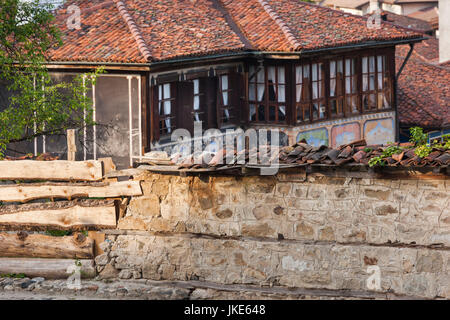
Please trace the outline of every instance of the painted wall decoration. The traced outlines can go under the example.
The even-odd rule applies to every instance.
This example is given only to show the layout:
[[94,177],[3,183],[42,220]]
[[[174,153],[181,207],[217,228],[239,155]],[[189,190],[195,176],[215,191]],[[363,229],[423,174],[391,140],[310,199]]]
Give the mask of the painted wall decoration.
[[364,137],[368,145],[369,144],[384,144],[395,141],[395,127],[393,118],[384,118],[386,119],[369,120],[365,122],[364,127]]
[[309,144],[316,147],[320,147],[322,145],[328,146],[329,144],[328,130],[325,128],[319,128],[321,129],[309,130],[311,131],[300,132],[297,136],[297,142],[303,139],[305,139],[307,142]]
[[345,144],[347,144],[357,140],[361,140],[361,128],[359,122],[350,123],[339,125],[333,126],[331,130],[331,144],[332,148],[335,148]]

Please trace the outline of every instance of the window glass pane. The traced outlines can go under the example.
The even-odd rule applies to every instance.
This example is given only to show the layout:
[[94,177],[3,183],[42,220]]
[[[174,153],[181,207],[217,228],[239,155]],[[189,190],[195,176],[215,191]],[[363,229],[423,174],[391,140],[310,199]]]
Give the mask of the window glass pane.
[[367,91],[368,89],[368,77],[367,75],[363,75],[362,80],[363,78],[363,91]]
[[160,85],[158,86],[159,92],[159,100],[162,100],[163,99],[162,92],[162,85]]
[[250,121],[254,121],[255,120],[256,112],[256,106],[253,104],[251,104],[249,105],[250,109],[250,115],[249,119]]
[[318,74],[317,76],[318,70],[318,66],[317,64],[313,64],[312,67],[312,79],[313,81],[317,81],[319,79],[317,78]]
[[258,108],[258,121],[265,121],[265,106],[263,105],[259,105]]
[[362,71],[363,73],[367,73],[368,71],[367,65],[368,63],[368,59],[367,57],[363,57],[362,60]]
[[384,70],[383,65],[384,67],[384,56],[377,56],[377,61],[378,59],[377,64],[378,62],[377,66],[378,72],[382,72]]
[[165,101],[164,104],[164,115],[170,115],[171,113],[171,101]]
[[222,78],[222,90],[228,90],[228,75],[223,75]]
[[[255,66],[251,65],[249,67],[249,77],[253,76],[255,72]],[[255,78],[254,76],[251,80],[251,81],[255,81],[256,76]]]
[[258,101],[263,101],[265,89],[265,84],[263,83],[259,84],[258,83],[257,91],[258,97],[257,95]]
[[279,85],[278,88],[278,102],[284,102],[286,101],[285,92],[285,85]]
[[323,76],[323,65],[321,62],[319,65],[318,75],[318,79],[321,80],[322,80]]
[[372,90],[370,91],[375,90],[375,75],[373,74],[369,74],[369,85],[370,83],[369,89]]
[[285,84],[285,68],[283,67],[279,67],[278,70],[278,83]]
[[171,95],[170,94],[170,83],[168,84],[164,84],[164,99],[169,99]]
[[193,79],[194,89],[194,95],[199,94],[199,81],[200,80],[196,79],[194,81]]
[[264,70],[264,68],[261,68],[258,73],[257,76],[257,82],[262,83],[264,83],[265,79]]
[[303,78],[302,67],[296,67],[296,84],[298,84],[302,83]]
[[222,93],[223,99],[223,104],[224,106],[228,106],[228,92],[224,92]]
[[194,96],[194,110],[199,110],[200,108],[200,98],[197,94],[197,96]]
[[300,102],[301,101],[302,93],[302,85],[300,84],[296,86],[296,102]]
[[334,61],[330,61],[330,96],[333,97],[335,96],[336,86],[336,62]]
[[254,101],[256,100],[255,92],[256,90],[256,85],[254,84],[250,84],[249,87],[249,100]]
[[305,65],[303,68],[303,76],[304,80],[306,78],[310,78],[310,67],[309,65]]
[[276,107],[274,106],[269,106],[269,121],[275,121],[276,119]]
[[376,57],[373,56],[369,57],[369,72],[373,73],[374,71],[375,73],[375,58]]
[[314,99],[318,99],[319,90],[318,83],[319,82],[313,82],[312,86],[313,98]]
[[383,89],[383,75],[382,73],[378,73],[378,88],[379,90]]
[[350,77],[346,77],[345,91],[347,95],[348,94],[351,93],[351,79]]
[[[272,83],[272,86],[275,82],[276,84],[276,71],[275,67],[269,67],[268,70],[268,79],[269,87]],[[273,102],[273,99],[269,99],[272,100]]]

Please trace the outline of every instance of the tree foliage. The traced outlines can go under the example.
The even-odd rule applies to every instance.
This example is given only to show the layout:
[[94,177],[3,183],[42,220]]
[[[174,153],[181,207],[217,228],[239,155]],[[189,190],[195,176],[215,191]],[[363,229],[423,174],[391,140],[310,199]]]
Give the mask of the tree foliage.
[[69,83],[52,81],[46,65],[48,51],[54,47],[62,44],[60,30],[56,27],[51,10],[51,5],[41,5],[38,0],[26,2],[18,0],[0,0],[0,84],[8,90],[11,95],[6,105],[0,105],[0,158],[4,153],[8,144],[28,140],[44,135],[63,134],[69,128],[80,128],[86,125],[93,125],[92,118],[92,103],[86,88],[90,88],[97,76],[103,70],[98,70],[92,73],[80,75]]

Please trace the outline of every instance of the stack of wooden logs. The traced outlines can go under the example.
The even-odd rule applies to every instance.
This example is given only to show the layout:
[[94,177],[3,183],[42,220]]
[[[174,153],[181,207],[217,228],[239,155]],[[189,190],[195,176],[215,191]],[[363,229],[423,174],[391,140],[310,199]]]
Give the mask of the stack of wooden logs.
[[[139,181],[127,181],[119,182],[113,179],[102,179],[106,174],[115,169],[110,158],[96,161],[35,161],[31,160],[15,161],[0,161],[0,275],[11,274],[24,274],[28,276],[42,276],[46,278],[68,278],[67,268],[79,261],[82,265],[83,275],[92,277],[95,273],[93,259],[100,250],[96,241],[101,243],[103,234],[94,230],[116,229],[117,220],[124,203],[132,196],[143,195]],[[56,230],[69,231],[70,236],[52,236]]]

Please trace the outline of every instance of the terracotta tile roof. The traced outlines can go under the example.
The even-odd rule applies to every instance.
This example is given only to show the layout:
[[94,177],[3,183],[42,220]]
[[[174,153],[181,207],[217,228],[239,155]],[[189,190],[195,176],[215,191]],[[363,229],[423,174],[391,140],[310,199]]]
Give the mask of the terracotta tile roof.
[[301,44],[303,49],[309,49],[328,48],[371,41],[398,40],[422,36],[421,34],[386,22],[382,22],[381,29],[369,29],[367,26],[367,18],[346,13],[297,0],[266,0],[274,10],[288,26],[294,35]]
[[[171,170],[194,169],[221,169],[245,166],[252,168],[261,167],[271,163],[283,168],[312,165],[321,165],[336,166],[357,165],[368,166],[370,160],[379,156],[386,166],[397,167],[444,167],[450,165],[450,150],[435,146],[427,157],[421,158],[415,154],[416,148],[413,143],[396,143],[388,145],[367,145],[365,140],[355,141],[335,149],[325,146],[315,147],[307,144],[305,139],[291,146],[281,147],[278,153],[272,156],[268,153],[270,149],[262,147],[239,151],[222,149],[215,153],[204,152],[199,154],[182,157],[173,154],[171,159],[167,156],[160,164],[157,159],[141,163],[148,163],[161,168],[167,167]],[[388,156],[383,152],[389,147],[397,147],[394,154]],[[249,159],[267,159],[266,163],[251,163]]]
[[[416,126],[438,128],[442,127],[450,123],[450,68],[430,64],[412,56],[406,65],[398,81],[398,107],[400,126]],[[396,56],[396,64],[398,69],[404,61],[404,57]]]
[[[68,30],[67,21],[71,14],[67,12],[66,6],[57,12],[56,24],[62,31],[63,46],[49,52],[50,59],[56,61],[111,62],[117,61],[143,63],[146,61],[139,49],[133,36],[124,20],[120,15],[113,1],[90,1],[85,0],[74,2],[81,8],[81,29]],[[72,4],[69,1],[66,5]]]
[[386,21],[393,23],[393,24],[401,26],[406,28],[410,28],[417,31],[422,32],[429,32],[433,31],[433,27],[426,21],[403,15],[399,15],[391,12],[386,11],[382,11],[381,14],[383,18]]
[[[439,64],[439,40],[434,38],[430,38],[414,45],[414,50],[412,56],[412,58],[416,59],[420,61],[432,64]],[[396,55],[406,57],[409,50],[409,45],[401,45],[396,47]]]
[[[56,61],[133,62],[138,63],[165,60],[193,55],[205,55],[246,50],[267,51],[297,51],[321,48],[327,48],[370,41],[381,41],[419,38],[422,34],[383,22],[381,30],[367,29],[365,18],[295,0],[127,0],[101,1],[73,0],[68,2],[56,13],[56,21],[63,33],[64,45],[50,52],[50,59]],[[70,15],[65,9],[73,3],[81,7],[81,30],[67,30],[67,20]]]

